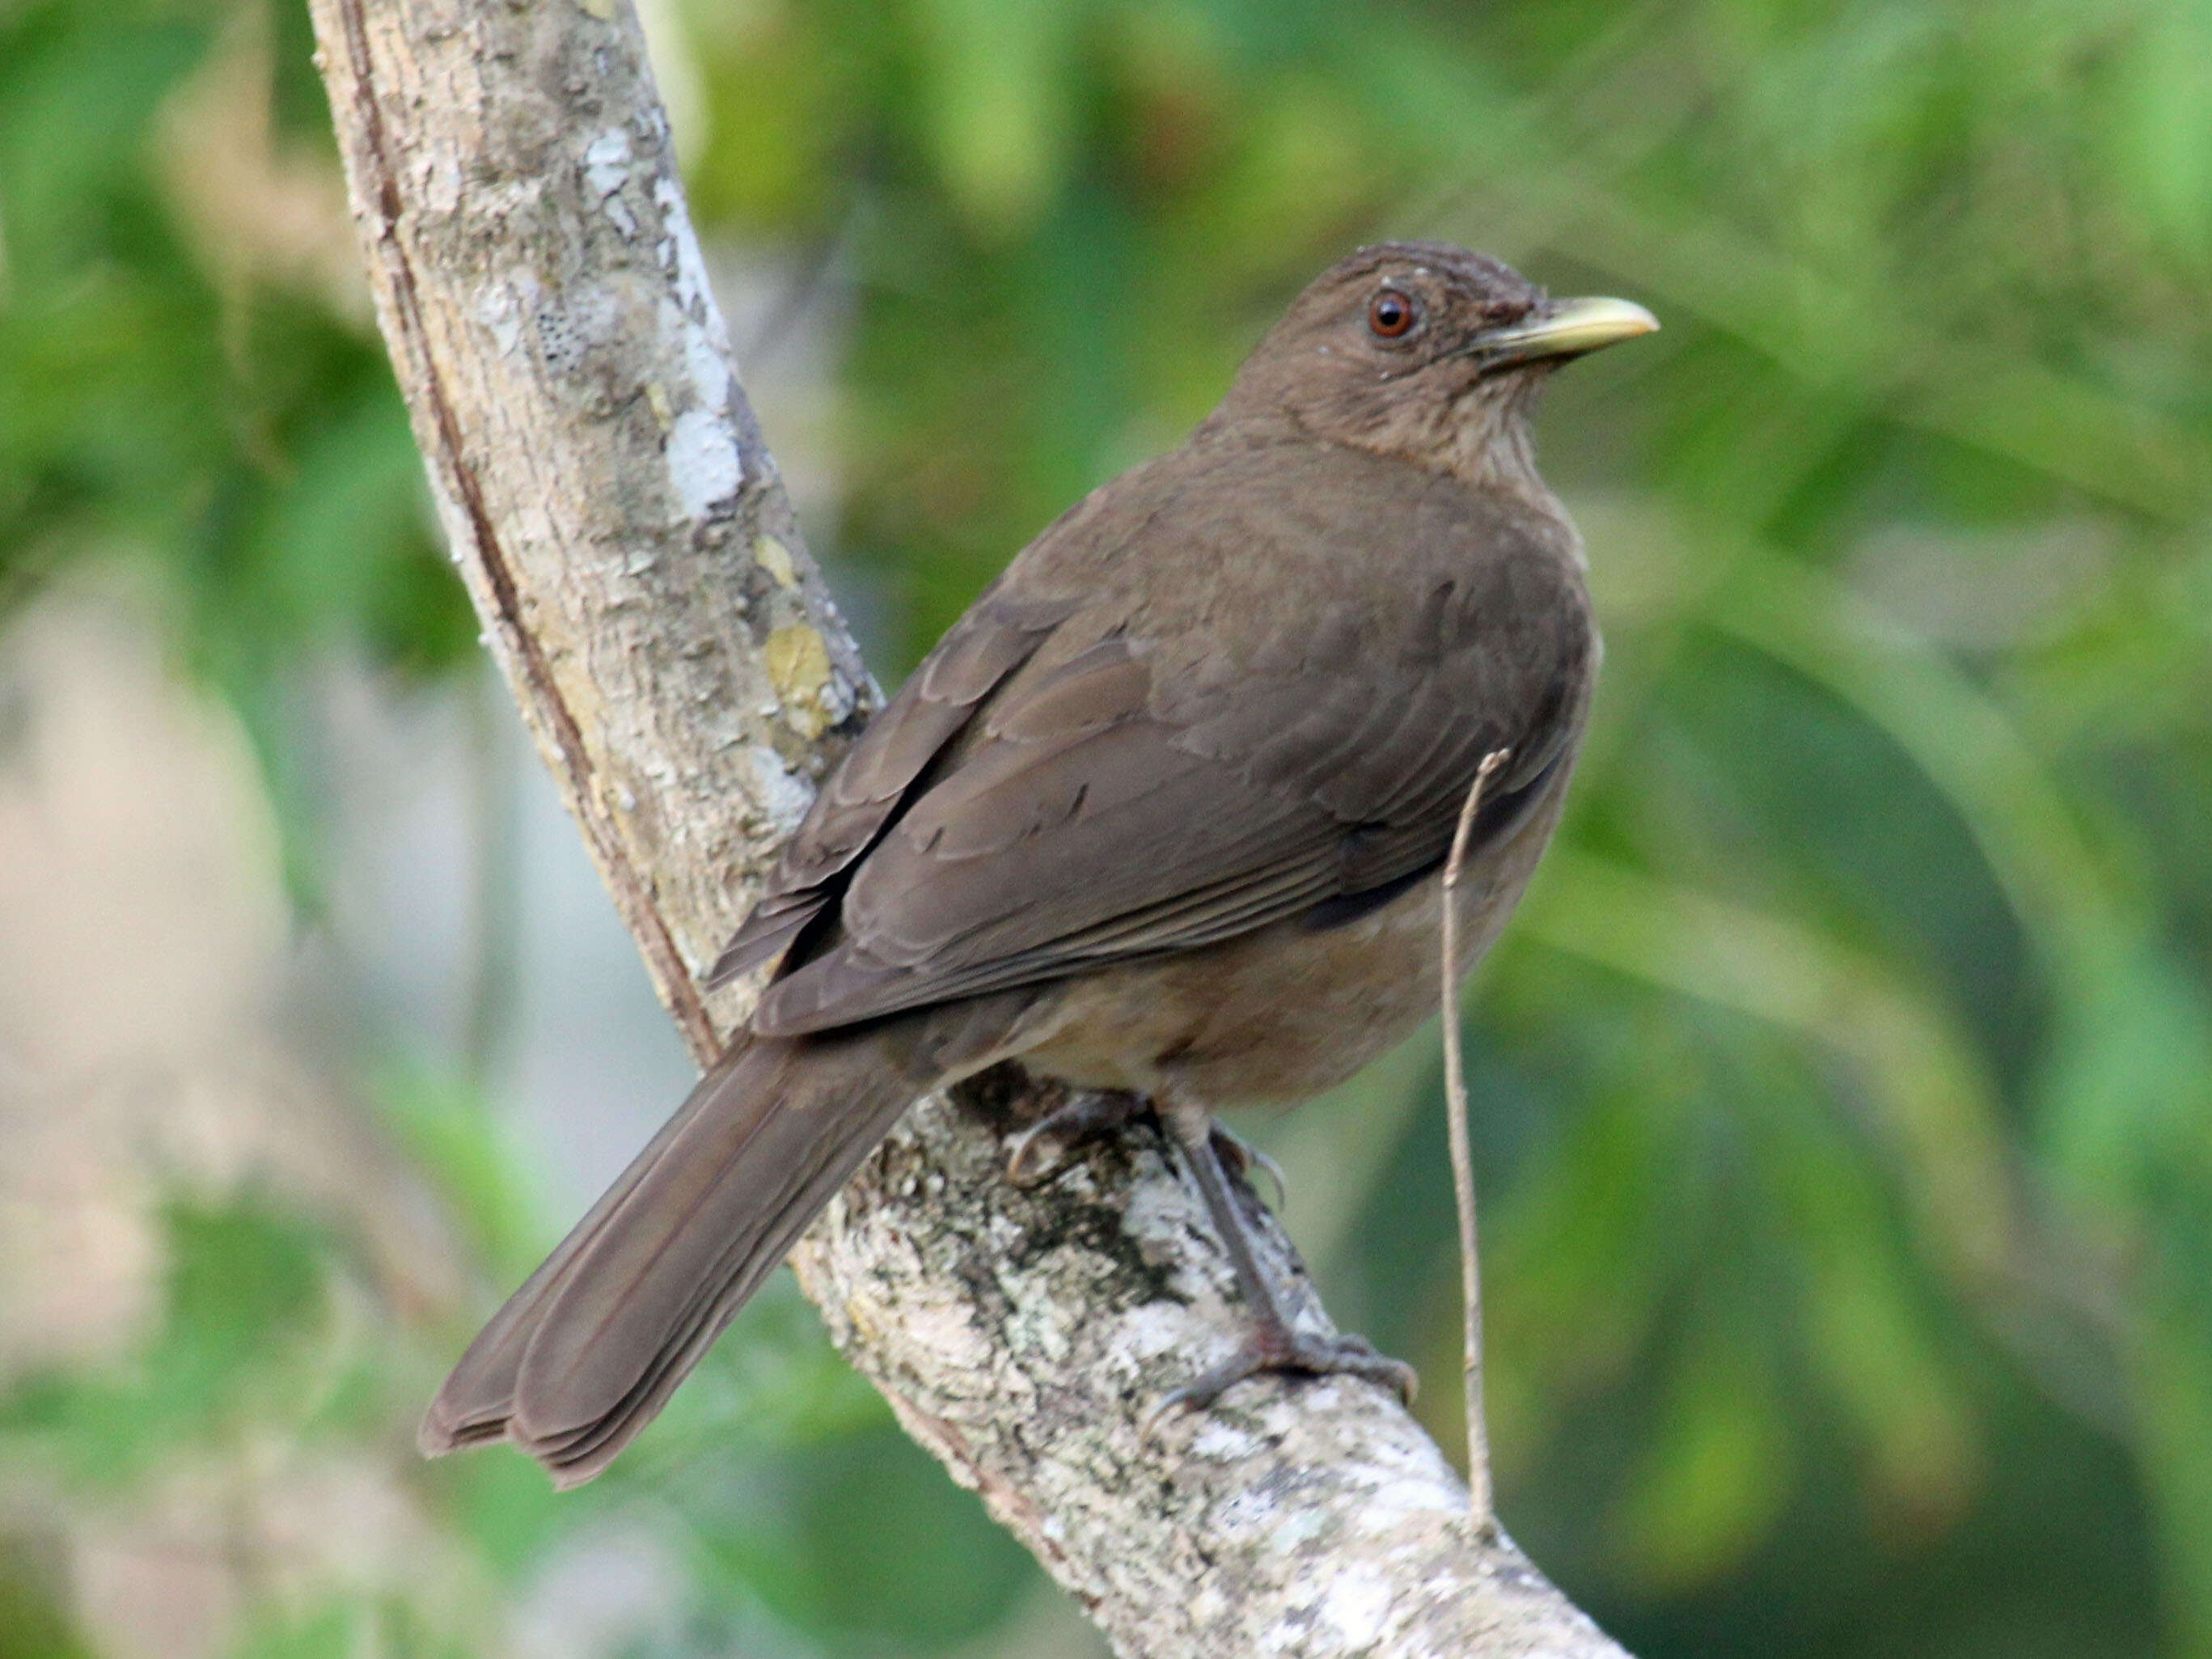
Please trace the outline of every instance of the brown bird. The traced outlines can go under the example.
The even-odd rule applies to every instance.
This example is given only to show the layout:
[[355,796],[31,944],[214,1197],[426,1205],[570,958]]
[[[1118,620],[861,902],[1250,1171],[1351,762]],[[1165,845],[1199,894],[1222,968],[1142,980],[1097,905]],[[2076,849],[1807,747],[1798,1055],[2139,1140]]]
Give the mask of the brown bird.
[[[1487,785],[1459,889],[1462,975],[1495,940],[1557,823],[1601,657],[1577,532],[1535,470],[1528,420],[1540,384],[1562,361],[1657,327],[1648,312],[1621,300],[1553,301],[1501,264],[1444,244],[1387,244],[1355,252],[1306,289],[1243,364],[1222,404],[1180,447],[1097,489],[1030,543],[941,641],[833,772],[708,981],[777,963],[751,1020],[650,1145],[471,1346],[428,1413],[420,1439],[428,1454],[507,1438],[569,1486],[595,1475],[651,1418],[810,1221],[921,1093],[1009,1057],[1078,1090],[1150,1099],[1191,1167],[1235,1265],[1254,1328],[1238,1356],[1166,1395],[1197,1406],[1257,1370],[1351,1371],[1406,1389],[1411,1372],[1353,1337],[1326,1344],[1292,1330],[1249,1245],[1212,1128],[1216,1107],[1297,1098],[1333,1085],[1408,1035],[1437,1006],[1441,873],[1462,801],[1486,755],[1507,757]],[[1079,1095],[1072,1121],[1098,1121],[1097,1096]]]

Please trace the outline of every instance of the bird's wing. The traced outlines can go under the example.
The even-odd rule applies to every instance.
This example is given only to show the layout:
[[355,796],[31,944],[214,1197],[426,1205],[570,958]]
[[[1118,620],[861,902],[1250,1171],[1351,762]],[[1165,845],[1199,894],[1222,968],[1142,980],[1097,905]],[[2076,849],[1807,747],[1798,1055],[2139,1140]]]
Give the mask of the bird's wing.
[[925,770],[960,736],[986,698],[1035,652],[1054,627],[1076,608],[1073,601],[1013,598],[993,590],[981,596],[873,720],[826,781],[769,875],[756,906],[709,970],[706,981],[711,989],[781,954],[838,896],[847,872],[873,845],[908,800]]
[[773,1036],[816,1031],[963,996],[1055,979],[1098,963],[1200,946],[1292,915],[1341,916],[1441,863],[1476,768],[1492,749],[1512,750],[1483,823],[1493,835],[1541,787],[1576,730],[1595,643],[1579,583],[1553,552],[1493,538],[1453,577],[1409,585],[1382,600],[1336,598],[1231,672],[1188,672],[1192,652],[1130,632],[1112,634],[1050,669],[1018,674],[987,698],[949,761],[896,769],[913,797],[870,821],[865,848],[845,839],[834,936],[768,989],[754,1027]]

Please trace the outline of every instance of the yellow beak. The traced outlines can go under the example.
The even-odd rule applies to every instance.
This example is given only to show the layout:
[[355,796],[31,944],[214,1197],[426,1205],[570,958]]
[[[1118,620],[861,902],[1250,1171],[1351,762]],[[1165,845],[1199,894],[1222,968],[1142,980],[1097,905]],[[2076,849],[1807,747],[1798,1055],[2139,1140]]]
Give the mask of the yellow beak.
[[1619,298],[1591,297],[1554,301],[1543,314],[1478,337],[1477,349],[1513,360],[1574,356],[1659,330],[1659,321],[1646,307]]

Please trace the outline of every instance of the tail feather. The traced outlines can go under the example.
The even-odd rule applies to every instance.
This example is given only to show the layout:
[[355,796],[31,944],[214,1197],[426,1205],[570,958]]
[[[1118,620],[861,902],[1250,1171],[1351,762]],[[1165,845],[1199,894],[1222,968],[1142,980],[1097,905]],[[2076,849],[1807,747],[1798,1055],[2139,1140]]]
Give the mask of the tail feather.
[[428,1410],[418,1431],[418,1447],[427,1457],[505,1439],[523,1355],[550,1294],[561,1285],[579,1254],[593,1241],[614,1210],[626,1201],[685,1126],[728,1081],[740,1055],[740,1044],[722,1057],[613,1184],[491,1318],[465,1351]]
[[620,1179],[496,1315],[466,1352],[428,1412],[418,1438],[428,1455],[505,1438],[538,1459],[564,1487],[597,1474],[650,1419],[808,1224],[930,1082],[866,1036],[739,1041],[715,1066]]

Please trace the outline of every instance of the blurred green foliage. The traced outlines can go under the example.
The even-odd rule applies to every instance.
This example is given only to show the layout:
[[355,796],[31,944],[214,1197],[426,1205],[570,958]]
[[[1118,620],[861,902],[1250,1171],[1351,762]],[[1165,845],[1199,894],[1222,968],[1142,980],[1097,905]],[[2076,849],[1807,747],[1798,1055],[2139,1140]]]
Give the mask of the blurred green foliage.
[[[1547,469],[1584,523],[1611,648],[1597,722],[1560,844],[1474,1000],[1497,1443],[1507,1522],[1561,1582],[1641,1655],[2212,1655],[2212,4],[2204,0],[1746,0],[1346,7],[1286,0],[671,0],[668,37],[698,84],[692,187],[707,236],[770,245],[850,292],[833,557],[895,600],[881,670],[902,672],[1013,550],[1082,490],[1180,435],[1290,293],[1351,244],[1386,234],[1449,236],[1506,257],[1559,290],[1629,293],[1662,314],[1664,334],[1564,376],[1544,417]],[[249,212],[258,180],[191,176],[191,88],[235,60],[259,76],[270,158],[330,167],[302,18],[285,0],[20,0],[0,16],[0,592],[18,599],[70,559],[126,556],[161,572],[180,654],[245,710],[280,794],[300,763],[286,717],[288,675],[338,642],[422,674],[467,661],[471,623],[431,540],[405,425],[357,293]],[[512,1463],[486,1457],[421,1476],[495,1581],[516,1581],[575,1528],[652,1489],[693,1527],[700,1650],[761,1609],[836,1650],[935,1650],[988,1628],[1017,1595],[1021,1565],[824,1356],[801,1307],[772,1297],[600,1492],[556,1506]],[[177,1209],[170,1307],[144,1376],[45,1382],[9,1406],[8,1434],[46,1433],[118,1477],[160,1423],[214,1437],[313,1336],[335,1246],[295,1219]],[[1342,1313],[1443,1376],[1457,1328],[1434,1066],[1421,1060],[1310,1109],[1381,1149],[1322,1268]],[[434,1095],[403,1121],[494,1253],[525,1253],[495,1146],[437,1116]],[[351,1651],[366,1618],[393,1650],[443,1650],[394,1611],[333,1606],[264,1628],[254,1652]],[[0,1606],[36,1589],[0,1552]]]
[[76,1479],[111,1486],[143,1475],[178,1443],[233,1442],[244,1425],[283,1410],[282,1403],[321,1394],[303,1379],[317,1367],[323,1285],[313,1245],[297,1222],[252,1201],[220,1210],[182,1200],[168,1207],[166,1231],[169,1252],[163,1316],[145,1350],[117,1375],[25,1388],[9,1402],[9,1427],[46,1439],[73,1462]]
[[[332,152],[303,7],[237,5],[224,0],[35,0],[0,9],[0,602],[74,558],[123,552],[157,568],[176,616],[180,654],[235,701],[288,806],[300,806],[283,676],[315,647],[357,642],[399,668],[437,673],[466,659],[475,626],[434,540],[405,417],[364,301],[289,260],[287,204],[264,197],[272,179],[207,154],[265,137],[273,157]],[[271,71],[238,107],[225,61],[210,57],[222,47]]]

